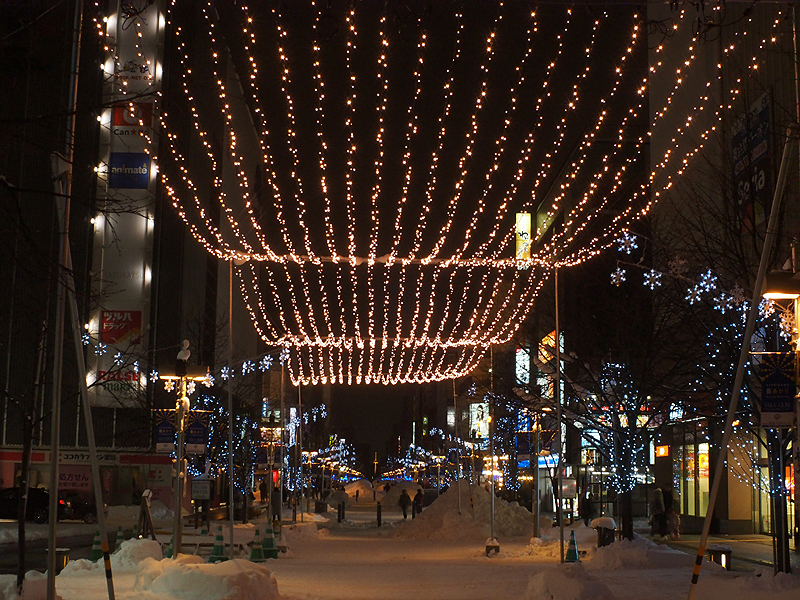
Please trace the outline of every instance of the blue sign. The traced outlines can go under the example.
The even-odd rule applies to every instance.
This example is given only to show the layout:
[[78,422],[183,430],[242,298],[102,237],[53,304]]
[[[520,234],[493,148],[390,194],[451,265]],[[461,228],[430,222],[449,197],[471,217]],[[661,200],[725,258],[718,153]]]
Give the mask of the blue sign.
[[204,454],[205,451],[210,423],[211,411],[191,410],[187,415],[186,438],[186,453]]
[[793,411],[796,392],[795,371],[795,355],[792,351],[781,353],[766,353],[761,355],[762,359],[759,374],[762,384],[761,413],[761,423],[763,427],[791,427],[793,422]]
[[175,425],[175,409],[155,409],[152,411],[154,420],[155,432],[155,448],[156,452],[173,452],[175,448],[175,436],[176,432]]
[[109,188],[122,189],[147,189],[149,184],[150,174],[150,155],[142,152],[134,153],[128,153],[112,152],[110,155],[108,169],[108,182]]

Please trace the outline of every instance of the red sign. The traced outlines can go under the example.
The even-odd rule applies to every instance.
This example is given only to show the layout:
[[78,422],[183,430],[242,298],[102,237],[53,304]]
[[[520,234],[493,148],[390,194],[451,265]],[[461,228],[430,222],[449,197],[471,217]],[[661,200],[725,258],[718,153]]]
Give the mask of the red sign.
[[123,104],[118,104],[113,107],[113,111],[112,122],[114,127],[152,127],[152,117],[153,103],[141,103],[127,102]]
[[86,491],[92,488],[90,466],[70,465],[61,465],[59,468],[59,482],[58,486],[59,490],[65,490]]
[[101,311],[100,332],[100,342],[108,344],[130,343],[133,344],[139,343],[141,336],[141,326],[142,318],[141,311],[105,311]]

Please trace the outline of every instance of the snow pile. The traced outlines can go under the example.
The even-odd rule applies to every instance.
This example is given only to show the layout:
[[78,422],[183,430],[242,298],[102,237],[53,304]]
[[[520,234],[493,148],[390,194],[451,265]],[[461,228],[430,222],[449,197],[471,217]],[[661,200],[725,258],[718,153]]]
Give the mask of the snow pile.
[[168,596],[174,598],[190,600],[268,600],[280,598],[276,581],[267,567],[247,560],[238,559],[207,565],[200,557],[185,555],[181,555],[179,560],[160,560],[147,559],[141,563],[134,585],[136,591]]
[[162,502],[158,500],[151,501],[150,512],[152,519],[157,520],[162,520],[171,519],[175,517],[174,512],[170,509]]
[[598,548],[592,560],[586,567],[592,570],[600,570],[604,571],[626,569],[669,568],[692,568],[695,562],[695,556],[673,549],[665,545],[659,545],[644,537],[637,536],[632,540],[622,539],[602,548]]
[[745,574],[734,572],[713,573],[699,581],[695,596],[696,600],[715,600],[719,598],[747,598],[747,600],[793,600],[800,597],[800,577],[784,573],[773,574],[772,569],[760,569],[753,573]]
[[[472,486],[472,501],[470,501],[469,485],[461,485],[461,514],[458,514],[458,486],[453,485],[443,494],[413,520],[408,520],[394,532],[395,537],[410,539],[422,539],[435,537],[449,539],[466,539],[475,538],[484,539],[490,535],[491,501],[490,493],[481,487]],[[530,536],[533,526],[533,516],[529,511],[515,503],[511,504],[496,497],[494,515],[495,537],[509,537]]]
[[[7,600],[43,600],[47,597],[47,577],[46,573],[40,573],[36,571],[28,571],[23,582],[23,592],[22,596],[17,596],[16,583],[16,575],[0,575],[0,599]],[[60,600],[61,597],[56,592],[55,599]]]
[[[140,563],[149,558],[161,561],[162,553],[160,544],[156,541],[149,539],[130,539],[122,542],[119,549],[114,552],[110,557],[112,573],[117,572],[136,572],[139,568]],[[92,561],[85,559],[77,559],[69,562],[61,572],[62,576],[79,576],[87,571],[104,570],[103,560]]]
[[338,490],[333,492],[324,500],[330,507],[335,508],[341,503],[344,503],[347,508],[351,503],[350,496],[344,491]]
[[139,518],[141,508],[137,505],[132,505],[130,506],[109,506],[106,521],[106,525],[121,525],[124,527],[131,526],[137,523]]
[[382,506],[388,509],[399,507],[399,500],[403,490],[406,490],[410,498],[413,498],[417,492],[422,489],[421,485],[411,481],[401,480],[391,487],[389,491],[385,493],[381,499]]
[[581,563],[563,564],[546,570],[530,578],[525,596],[525,600],[616,600],[610,589],[597,579],[586,572]]
[[283,526],[281,530],[281,535],[284,542],[288,545],[292,545],[298,542],[306,542],[319,539],[319,532],[314,522],[307,523],[298,523],[294,525]]
[[[559,559],[561,550],[560,530],[552,526],[548,528],[542,527],[540,520],[540,538],[531,538],[529,549],[530,553],[539,556]],[[579,521],[565,528],[564,543],[564,552],[568,550],[571,536],[574,532],[577,547],[582,556],[591,556],[595,553],[597,544],[597,535],[595,530],[585,526],[583,522]]]
[[374,489],[370,481],[362,479],[361,479],[345,484],[345,491],[350,498],[355,498],[357,491],[359,494],[359,498],[372,500]]

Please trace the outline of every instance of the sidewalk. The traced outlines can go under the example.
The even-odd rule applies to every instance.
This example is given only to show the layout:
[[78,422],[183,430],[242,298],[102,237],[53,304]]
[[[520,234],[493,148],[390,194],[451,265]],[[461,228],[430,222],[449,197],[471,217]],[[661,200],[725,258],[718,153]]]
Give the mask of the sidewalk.
[[[723,544],[732,548],[731,569],[737,571],[753,571],[762,567],[773,568],[774,563],[772,539],[769,535],[750,534],[748,535],[712,535],[708,537],[706,548],[714,544]],[[700,534],[682,535],[681,540],[669,540],[662,542],[656,541],[695,556],[699,546]],[[800,553],[795,552],[793,544],[790,540],[790,559],[793,573],[800,573]]]

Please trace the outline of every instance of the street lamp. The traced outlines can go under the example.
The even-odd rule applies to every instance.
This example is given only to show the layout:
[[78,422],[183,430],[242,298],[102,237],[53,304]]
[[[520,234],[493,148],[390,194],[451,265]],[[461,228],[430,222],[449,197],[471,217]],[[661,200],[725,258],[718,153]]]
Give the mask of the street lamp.
[[176,403],[176,415],[175,426],[177,437],[175,471],[176,476],[175,489],[175,509],[173,539],[173,557],[176,559],[182,545],[182,534],[181,509],[184,483],[186,471],[186,463],[184,453],[185,417],[191,405],[188,396],[192,393],[196,382],[209,382],[208,368],[197,365],[190,365],[186,362],[191,354],[188,340],[184,340],[176,359],[174,372],[159,373],[159,379],[164,380],[165,391],[172,391],[177,380],[179,387],[179,393]]
[[[767,299],[776,300],[791,300],[793,305],[793,314],[794,320],[791,343],[794,351],[795,382],[800,381],[800,362],[798,362],[798,326],[800,315],[800,274],[790,271],[773,271],[766,274],[763,287],[762,296]],[[800,405],[795,395],[795,403],[796,419],[793,444],[794,482],[794,540],[795,552],[800,552],[800,514],[798,514],[797,489],[797,483],[800,472],[800,424]],[[793,246],[792,251],[792,263],[794,266],[794,250]],[[781,460],[778,465],[783,465]]]

